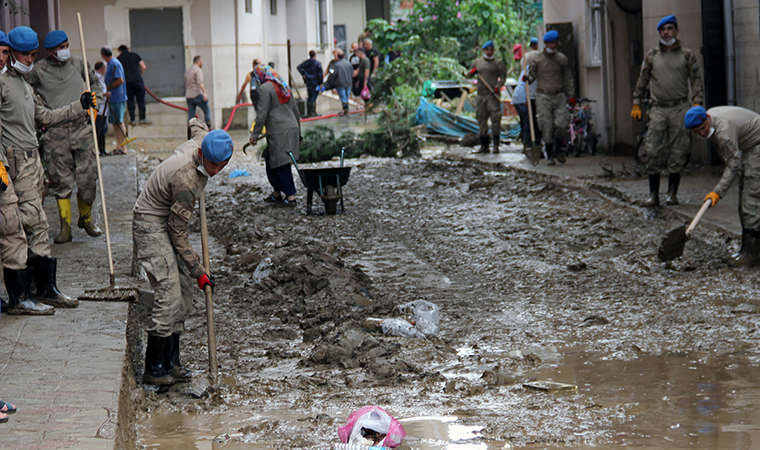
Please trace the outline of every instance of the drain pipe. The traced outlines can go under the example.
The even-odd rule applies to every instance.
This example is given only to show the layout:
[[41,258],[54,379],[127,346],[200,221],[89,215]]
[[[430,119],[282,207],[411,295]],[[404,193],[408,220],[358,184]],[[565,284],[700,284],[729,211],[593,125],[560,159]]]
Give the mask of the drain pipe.
[[234,29],[235,37],[235,81],[236,85],[234,87],[236,91],[237,88],[237,84],[239,81],[239,43],[239,8],[238,0],[234,0],[234,17],[235,25]]
[[598,13],[599,29],[599,36],[601,47],[601,66],[602,74],[603,96],[605,131],[604,135],[608,148],[612,148],[614,142],[613,133],[612,118],[614,113],[611,109],[609,90],[610,86],[609,61],[609,53],[607,47],[607,37],[608,28],[606,25],[606,2],[603,0],[593,0],[591,6],[592,15]]
[[736,91],[735,68],[736,57],[735,53],[734,32],[733,7],[733,0],[724,0],[724,15],[726,50],[726,55],[727,101],[728,105],[736,106]]

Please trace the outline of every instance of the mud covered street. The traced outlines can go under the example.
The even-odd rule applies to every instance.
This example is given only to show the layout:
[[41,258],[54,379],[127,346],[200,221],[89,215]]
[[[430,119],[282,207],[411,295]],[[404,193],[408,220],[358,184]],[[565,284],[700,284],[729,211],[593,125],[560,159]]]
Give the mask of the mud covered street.
[[[371,158],[347,161],[353,168],[345,193],[346,215],[305,216],[305,191],[298,179],[299,210],[268,207],[261,199],[268,194],[262,168],[248,160],[235,162],[254,176],[232,179],[214,178],[208,188],[210,231],[217,241],[211,270],[216,274],[215,307],[221,383],[202,399],[189,399],[182,385],[162,393],[148,392],[139,396],[138,435],[143,444],[162,449],[209,448],[212,436],[230,433],[229,449],[328,448],[337,441],[336,431],[351,411],[366,404],[378,404],[402,421],[408,435],[403,445],[417,449],[472,449],[633,446],[650,448],[743,447],[760,428],[758,410],[760,337],[756,304],[760,287],[756,269],[732,270],[722,261],[737,246],[726,233],[705,227],[688,242],[683,257],[665,265],[656,257],[660,238],[682,222],[590,192],[570,189],[533,173],[444,155],[436,158],[395,160]],[[365,319],[399,317],[398,306],[416,300],[430,300],[442,309],[438,333],[426,339],[388,336],[363,324]],[[200,295],[183,339],[185,364],[197,370],[207,370],[205,313]],[[577,385],[577,392],[547,393],[524,388],[522,383],[539,380]],[[141,166],[143,173],[159,161],[151,160]]]

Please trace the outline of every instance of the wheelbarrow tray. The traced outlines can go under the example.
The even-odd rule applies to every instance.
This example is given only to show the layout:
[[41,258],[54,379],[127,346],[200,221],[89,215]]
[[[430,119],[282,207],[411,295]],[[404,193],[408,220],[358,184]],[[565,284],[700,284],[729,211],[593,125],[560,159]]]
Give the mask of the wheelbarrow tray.
[[313,194],[315,191],[325,201],[326,214],[335,214],[335,209],[336,205],[334,201],[328,201],[324,196],[324,189],[328,186],[332,186],[336,188],[342,213],[345,210],[343,204],[342,187],[345,186],[349,179],[351,167],[335,167],[331,168],[324,168],[298,169],[299,176],[302,182],[307,189],[307,214],[312,214]]
[[339,167],[335,168],[318,168],[300,169],[298,170],[300,178],[306,188],[315,191],[321,194],[320,187],[320,177],[322,180],[322,188],[327,185],[334,184],[333,180],[340,180],[340,187],[345,186],[348,181],[351,167]]

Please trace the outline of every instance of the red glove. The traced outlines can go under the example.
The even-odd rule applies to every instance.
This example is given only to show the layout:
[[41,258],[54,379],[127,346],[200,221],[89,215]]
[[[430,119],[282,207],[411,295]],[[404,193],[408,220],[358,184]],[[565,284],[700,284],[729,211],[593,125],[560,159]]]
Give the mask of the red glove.
[[215,283],[213,275],[209,276],[206,273],[199,278],[197,280],[199,288],[203,291],[204,290],[206,285],[207,285],[211,286],[212,290],[215,286]]
[[524,82],[528,82],[528,80],[527,75],[523,75],[522,77],[522,81]]
[[469,71],[469,75],[472,76],[473,76],[477,73],[477,69],[478,68],[474,67]]
[[577,103],[577,102],[576,98],[570,98],[569,100],[568,98],[568,103],[571,107],[575,107]]
[[495,87],[494,92],[497,96],[500,96],[500,93],[501,89],[500,88],[496,88]]

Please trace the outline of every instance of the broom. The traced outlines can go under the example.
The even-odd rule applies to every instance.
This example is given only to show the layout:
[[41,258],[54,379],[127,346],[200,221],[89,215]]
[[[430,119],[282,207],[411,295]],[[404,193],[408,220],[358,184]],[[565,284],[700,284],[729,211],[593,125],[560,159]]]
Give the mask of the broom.
[[[110,285],[106,288],[86,290],[84,294],[78,297],[81,300],[112,301],[129,301],[137,298],[138,293],[136,288],[117,288],[115,285],[115,278],[113,258],[111,246],[110,234],[106,203],[99,151],[95,151],[99,184],[101,196],[102,209],[105,227],[109,265],[109,277]],[[84,67],[86,86],[87,90],[91,92],[91,87],[81,18],[81,14],[77,12],[77,17]],[[93,141],[97,150],[97,138],[94,111],[90,110],[88,114],[91,120],[91,126]]]

